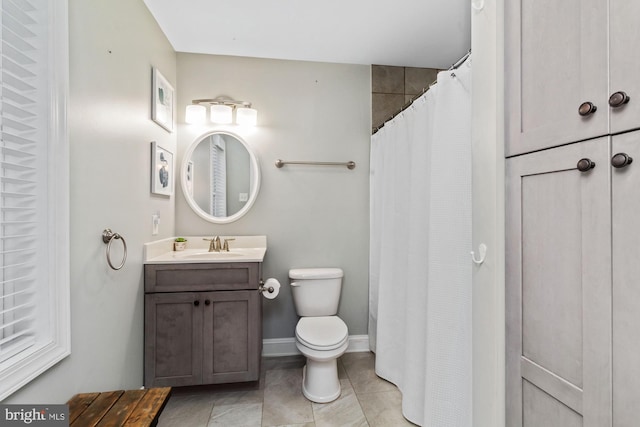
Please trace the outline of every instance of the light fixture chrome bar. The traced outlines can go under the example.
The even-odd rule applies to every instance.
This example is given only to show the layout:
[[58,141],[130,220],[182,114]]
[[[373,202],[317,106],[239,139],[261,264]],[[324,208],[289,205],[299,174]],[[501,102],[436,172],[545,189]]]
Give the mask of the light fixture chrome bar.
[[192,100],[192,104],[212,104],[225,105],[236,106],[251,107],[251,102],[243,101],[239,101],[231,99],[223,98],[213,98],[211,99],[198,99]]
[[242,126],[255,126],[257,123],[257,117],[258,111],[252,107],[252,103],[247,101],[238,101],[225,96],[219,96],[215,98],[194,99],[191,104],[187,105],[185,111],[185,123],[190,124],[201,124],[206,121],[207,109],[210,111],[210,121],[215,124],[229,124],[233,123],[234,110],[235,112],[235,123]]
[[345,166],[349,169],[353,169],[356,167],[356,163],[354,161],[342,162],[329,162],[307,161],[284,161],[280,159],[276,159],[275,165],[277,168],[281,168],[287,164],[309,165],[330,166]]

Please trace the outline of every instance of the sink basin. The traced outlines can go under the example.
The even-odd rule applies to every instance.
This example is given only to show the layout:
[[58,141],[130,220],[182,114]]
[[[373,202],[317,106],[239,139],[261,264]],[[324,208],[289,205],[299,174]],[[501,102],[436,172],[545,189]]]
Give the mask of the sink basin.
[[173,251],[173,242],[174,238],[165,239],[158,241],[145,244],[144,255],[144,264],[190,263],[214,263],[237,262],[262,262],[266,251],[266,236],[221,236],[222,240],[228,239],[230,243],[230,251],[212,252],[208,251],[209,242],[206,236],[185,236],[188,241],[188,249],[181,251]]
[[187,251],[183,251],[183,253],[178,252],[175,255],[176,258],[187,259],[198,259],[211,260],[222,259],[243,257],[243,254],[235,251],[231,252],[202,252],[190,253]]

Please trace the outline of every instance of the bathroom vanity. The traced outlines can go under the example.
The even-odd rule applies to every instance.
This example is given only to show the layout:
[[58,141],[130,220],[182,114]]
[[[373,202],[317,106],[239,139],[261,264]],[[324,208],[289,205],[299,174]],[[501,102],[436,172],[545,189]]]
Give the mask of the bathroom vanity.
[[255,248],[236,248],[228,252],[209,252],[201,247],[182,252],[168,251],[157,256],[145,248],[144,284],[145,288],[145,330],[144,383],[146,387],[196,385],[254,381],[259,380],[262,345],[262,298],[259,292],[262,260],[266,246],[266,237],[264,250],[256,252]]

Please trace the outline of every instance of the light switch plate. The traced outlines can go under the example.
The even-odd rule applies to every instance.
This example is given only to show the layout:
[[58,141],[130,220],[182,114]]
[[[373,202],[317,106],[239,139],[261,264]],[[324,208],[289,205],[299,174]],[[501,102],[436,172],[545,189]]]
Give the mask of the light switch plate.
[[152,217],[152,235],[158,235],[159,233],[160,214],[153,214]]

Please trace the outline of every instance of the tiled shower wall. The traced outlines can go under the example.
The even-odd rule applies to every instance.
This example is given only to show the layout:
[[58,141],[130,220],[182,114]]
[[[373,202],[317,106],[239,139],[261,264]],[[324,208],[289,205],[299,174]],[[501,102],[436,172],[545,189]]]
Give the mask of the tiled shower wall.
[[396,113],[398,113],[403,106],[422,93],[424,88],[426,88],[437,79],[438,69],[424,68],[372,65],[371,69],[372,75],[372,131],[379,127]]

